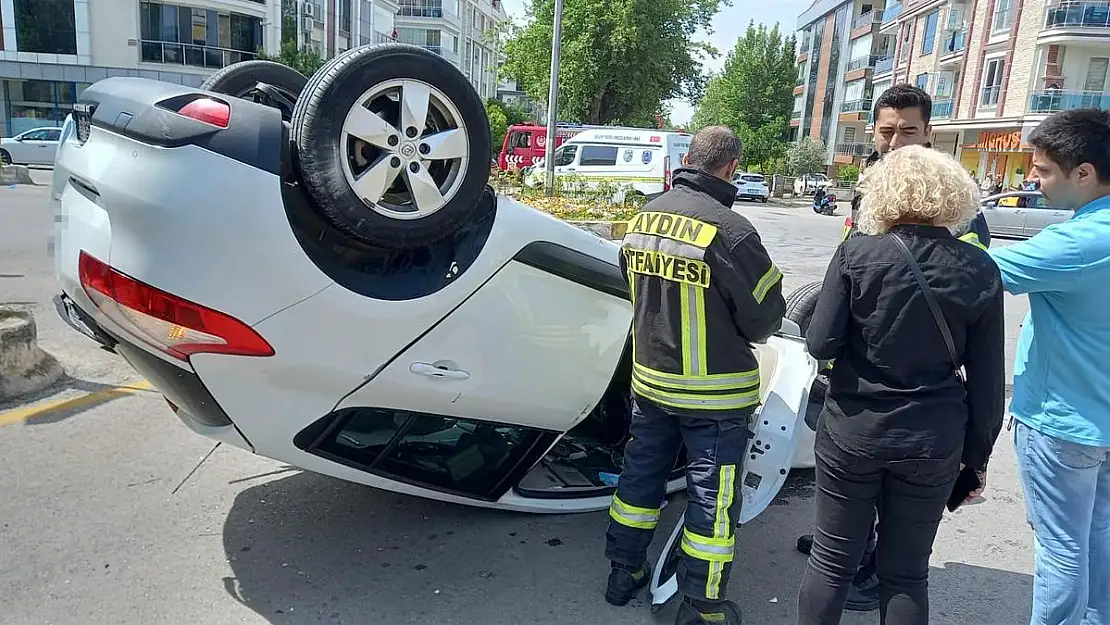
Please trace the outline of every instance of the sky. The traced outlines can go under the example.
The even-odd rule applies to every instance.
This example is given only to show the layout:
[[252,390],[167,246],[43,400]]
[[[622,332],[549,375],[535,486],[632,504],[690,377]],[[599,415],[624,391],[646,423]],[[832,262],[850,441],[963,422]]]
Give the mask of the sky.
[[[721,53],[718,57],[704,62],[705,68],[715,71],[722,68],[726,52],[734,46],[736,38],[745,31],[750,20],[771,26],[777,22],[784,33],[793,33],[798,15],[812,5],[812,0],[733,0],[733,5],[722,9],[715,17],[713,24],[713,34],[700,33],[698,39],[712,43]],[[671,108],[671,121],[677,125],[688,123],[694,111],[694,103],[681,100],[673,100],[668,103]],[[503,0],[506,10],[516,21],[524,18],[524,0]]]

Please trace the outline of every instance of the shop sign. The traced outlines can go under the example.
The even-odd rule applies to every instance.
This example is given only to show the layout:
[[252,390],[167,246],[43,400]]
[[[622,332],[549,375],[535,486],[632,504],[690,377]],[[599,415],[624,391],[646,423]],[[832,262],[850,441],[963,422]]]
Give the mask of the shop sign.
[[1023,143],[1023,134],[1021,130],[1014,131],[988,131],[980,132],[976,142],[964,146],[964,149],[968,149],[986,151],[1018,151],[1031,149],[1031,146]]

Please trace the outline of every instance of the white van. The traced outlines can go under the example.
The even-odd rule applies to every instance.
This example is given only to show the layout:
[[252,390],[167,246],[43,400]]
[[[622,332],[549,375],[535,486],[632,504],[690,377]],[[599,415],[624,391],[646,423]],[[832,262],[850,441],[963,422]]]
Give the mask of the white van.
[[[614,127],[586,130],[569,139],[554,151],[556,180],[577,177],[590,187],[607,181],[618,188],[613,201],[621,201],[629,193],[653,198],[670,188],[671,172],[681,166],[682,158],[688,150],[692,136],[686,133],[644,129]],[[545,166],[541,160],[527,173],[525,183],[531,186],[543,186],[546,173]]]

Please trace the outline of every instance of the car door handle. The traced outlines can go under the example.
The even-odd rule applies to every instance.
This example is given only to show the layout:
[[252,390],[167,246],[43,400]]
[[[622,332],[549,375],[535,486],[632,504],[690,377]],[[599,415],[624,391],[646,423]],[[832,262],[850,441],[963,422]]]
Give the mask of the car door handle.
[[460,380],[464,380],[470,377],[469,373],[465,371],[438,366],[432,364],[417,362],[410,365],[410,372],[430,377],[442,378]]

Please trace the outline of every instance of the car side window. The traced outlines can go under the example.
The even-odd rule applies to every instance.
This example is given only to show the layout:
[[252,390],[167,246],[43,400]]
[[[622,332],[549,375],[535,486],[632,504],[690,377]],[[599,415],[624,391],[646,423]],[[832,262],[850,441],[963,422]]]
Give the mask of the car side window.
[[45,131],[43,140],[48,141],[58,141],[61,133],[61,129],[53,129]]
[[36,141],[40,141],[45,140],[46,134],[46,130],[34,130],[21,135],[22,140]]
[[574,145],[567,145],[559,148],[559,152],[555,158],[555,162],[556,166],[566,166],[574,163],[578,146]]
[[1035,208],[1052,208],[1047,205],[1043,196],[1033,196],[1028,198],[1028,206]]
[[582,152],[579,164],[582,166],[613,166],[617,163],[618,149],[616,146],[589,145],[582,147]]
[[530,133],[522,132],[514,133],[513,139],[510,145],[513,147],[522,148],[528,148],[531,144],[531,137]]

